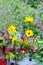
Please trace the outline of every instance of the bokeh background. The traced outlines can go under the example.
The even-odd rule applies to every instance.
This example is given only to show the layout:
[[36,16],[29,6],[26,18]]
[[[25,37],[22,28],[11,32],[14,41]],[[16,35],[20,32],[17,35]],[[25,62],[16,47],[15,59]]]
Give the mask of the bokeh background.
[[[37,23],[39,19],[40,19],[43,24],[42,20],[43,22],[43,0],[0,0],[0,29],[5,29],[12,24],[15,25],[19,28],[20,27],[22,23],[25,16],[34,16],[35,20],[35,23]],[[19,26],[19,27],[18,27],[18,26]]]

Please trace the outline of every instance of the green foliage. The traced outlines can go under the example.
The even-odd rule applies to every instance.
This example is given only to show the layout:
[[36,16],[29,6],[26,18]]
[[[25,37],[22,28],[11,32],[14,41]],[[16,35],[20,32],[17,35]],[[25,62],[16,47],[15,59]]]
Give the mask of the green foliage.
[[43,1],[37,0],[23,0],[25,3],[30,4],[31,7],[37,8],[37,7],[40,3],[41,2]]
[[[1,13],[0,13],[0,29],[5,29],[8,28],[10,25],[16,25],[18,27],[19,26],[19,29],[21,25],[23,24],[24,21],[24,18],[25,16],[31,16],[32,17],[32,16],[35,17],[36,13],[40,16],[41,20],[43,20],[43,15],[42,14],[43,12],[40,12],[43,11],[43,10],[40,10],[40,8],[39,8],[37,10],[31,7],[31,5],[27,5],[27,4],[20,0],[16,0],[14,1],[14,0],[5,0],[5,1],[2,0],[0,3],[1,6]],[[29,2],[33,3],[33,0],[32,1],[31,0]],[[36,1],[39,1],[39,0]],[[24,0],[25,1],[25,0]],[[27,1],[27,0],[26,1]],[[21,3],[22,3],[22,4]],[[40,10],[40,11],[39,11]],[[35,19],[36,19],[36,18]]]

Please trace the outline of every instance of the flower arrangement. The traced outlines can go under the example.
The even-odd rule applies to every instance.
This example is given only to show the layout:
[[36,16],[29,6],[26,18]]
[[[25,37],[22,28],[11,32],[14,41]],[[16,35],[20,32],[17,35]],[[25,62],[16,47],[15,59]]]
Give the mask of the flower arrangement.
[[[40,64],[43,65],[43,1],[41,0],[4,0],[6,1],[1,0],[0,3],[0,10],[1,8],[0,13],[0,55],[2,59],[3,60],[0,59],[0,61],[3,61],[1,62],[0,63],[2,64],[0,65],[4,65],[5,64],[6,65],[6,61],[5,59],[7,59],[9,63],[9,60],[13,61],[15,62],[13,63],[16,63],[17,60],[20,61],[26,57],[27,58],[28,56],[28,61],[31,60],[29,61],[33,60],[39,63],[37,64],[40,65]],[[24,64],[20,64],[23,65],[27,63],[25,63]],[[3,57],[5,58],[4,60]],[[13,64],[16,65],[17,65],[17,64]],[[23,61],[25,62],[25,60]]]
[[[16,26],[12,25],[8,27],[8,29],[6,31],[1,31],[1,38],[0,38],[0,41],[2,45],[1,44],[2,52],[5,55],[5,57],[8,60],[12,59],[13,61],[15,58],[16,60],[22,60],[25,56],[30,56],[31,59],[33,57],[34,53],[36,53],[37,51],[40,46],[37,44],[39,40],[39,38],[37,36],[35,36],[35,33],[36,31],[34,31],[36,29],[34,28],[34,18],[33,17],[26,17],[24,18],[25,19],[22,26],[23,28],[22,31],[19,31]],[[26,28],[26,25],[28,24],[27,28]],[[21,32],[20,34],[19,32]],[[38,38],[36,39],[36,37]],[[25,26],[25,27],[24,27]],[[19,34],[18,33],[19,33]],[[18,34],[18,35],[17,34]],[[37,47],[36,47],[37,46]]]

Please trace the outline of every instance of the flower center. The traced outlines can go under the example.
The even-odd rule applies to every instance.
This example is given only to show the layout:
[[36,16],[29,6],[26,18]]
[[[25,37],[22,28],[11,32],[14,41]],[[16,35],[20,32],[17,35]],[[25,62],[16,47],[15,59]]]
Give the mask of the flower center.
[[31,32],[27,33],[30,34],[30,33]]

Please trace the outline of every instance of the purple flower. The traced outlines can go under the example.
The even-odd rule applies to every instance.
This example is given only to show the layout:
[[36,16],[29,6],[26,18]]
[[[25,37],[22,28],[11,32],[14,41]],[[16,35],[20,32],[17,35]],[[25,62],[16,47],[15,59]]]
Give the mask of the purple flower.
[[20,38],[23,39],[24,39],[25,35],[24,37],[24,32],[22,30],[21,32],[20,35],[21,33]]

